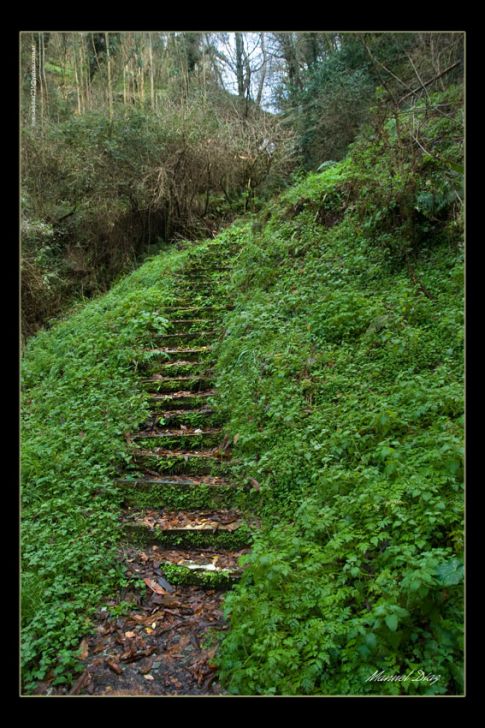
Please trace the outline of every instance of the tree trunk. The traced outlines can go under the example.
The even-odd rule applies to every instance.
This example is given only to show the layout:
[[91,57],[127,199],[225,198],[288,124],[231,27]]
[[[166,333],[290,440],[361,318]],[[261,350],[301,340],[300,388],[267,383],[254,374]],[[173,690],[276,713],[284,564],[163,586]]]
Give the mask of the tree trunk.
[[263,58],[262,63],[261,70],[261,74],[259,80],[258,89],[256,99],[256,104],[261,107],[262,95],[264,89],[264,85],[266,77],[267,65],[267,56],[264,37],[264,33],[261,33],[260,37],[261,39],[261,50]]
[[237,81],[238,95],[242,100],[245,96],[244,73],[244,46],[243,37],[241,32],[236,32],[235,35],[236,61],[236,75]]
[[35,39],[33,38],[32,42],[31,59],[31,126],[34,127],[36,126],[36,97],[37,75],[37,70],[36,65],[37,55]]
[[111,66],[111,60],[109,46],[109,41],[108,32],[105,32],[106,53],[107,61],[108,88],[108,93],[109,113],[110,121],[113,117],[113,98],[112,89]]
[[150,92],[151,106],[153,112],[155,109],[155,98],[154,75],[153,52],[151,33],[150,31],[148,34],[148,40],[150,71],[149,69],[150,77]]

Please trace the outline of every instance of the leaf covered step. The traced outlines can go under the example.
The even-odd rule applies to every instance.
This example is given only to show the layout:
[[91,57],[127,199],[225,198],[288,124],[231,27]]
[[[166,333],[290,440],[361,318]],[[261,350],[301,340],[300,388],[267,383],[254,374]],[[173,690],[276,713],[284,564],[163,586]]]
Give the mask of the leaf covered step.
[[198,476],[176,475],[161,475],[156,477],[153,475],[142,475],[138,477],[130,477],[120,478],[115,481],[119,484],[126,486],[132,486],[138,489],[148,489],[153,485],[173,485],[179,487],[187,486],[194,487],[205,486],[218,488],[221,487],[235,487],[228,483],[228,481],[222,477],[205,475]]
[[184,390],[161,394],[149,394],[149,401],[151,410],[159,412],[164,409],[169,409],[173,408],[182,409],[195,409],[206,404],[209,398],[214,396],[216,390],[211,389],[199,392],[192,392],[188,390]]
[[124,517],[124,527],[127,537],[139,543],[151,543],[175,546],[192,546],[202,548],[212,547],[235,548],[241,548],[247,546],[251,543],[251,529],[243,520],[239,512],[227,510],[217,511],[162,511],[147,509],[143,511],[128,511]]
[[177,429],[167,429],[163,430],[159,429],[139,432],[129,438],[132,443],[141,448],[161,447],[170,448],[181,448],[188,447],[192,449],[213,447],[221,443],[223,439],[222,430],[219,428],[191,428],[185,427]]
[[229,587],[240,578],[243,568],[239,562],[248,552],[247,548],[230,551],[219,550],[215,548],[197,549],[171,549],[153,545],[147,550],[130,546],[124,546],[123,554],[128,566],[131,576],[144,580],[147,585],[153,592],[164,595],[171,593],[171,586],[199,586],[220,589]]
[[157,413],[152,414],[145,424],[145,428],[156,428],[160,426],[180,427],[184,426],[197,428],[208,427],[212,427],[222,424],[224,418],[222,414],[209,406],[198,407],[200,408],[188,409],[162,409]]

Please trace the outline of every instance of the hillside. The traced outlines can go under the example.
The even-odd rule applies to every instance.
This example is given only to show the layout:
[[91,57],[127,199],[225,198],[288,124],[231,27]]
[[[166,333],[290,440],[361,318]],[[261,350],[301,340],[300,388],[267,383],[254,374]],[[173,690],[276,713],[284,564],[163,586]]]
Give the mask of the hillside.
[[[219,307],[212,353],[215,392],[209,398],[220,417],[229,477],[246,488],[237,506],[258,521],[249,553],[241,558],[242,578],[223,599],[228,630],[219,631],[215,662],[222,692],[250,695],[462,694],[463,607],[463,317],[462,148],[455,138],[462,125],[459,87],[433,96],[434,104],[457,109],[452,120],[418,105],[415,112],[426,114],[422,135],[432,153],[418,150],[404,133],[410,116],[386,122],[378,134],[367,128],[343,160],[304,176],[256,214],[243,217],[212,240],[187,244],[154,257],[103,294],[31,339],[26,348],[22,370],[23,596],[23,660],[26,691],[67,690],[85,666],[78,653],[104,603],[114,619],[134,608],[125,591],[147,592],[146,585],[134,586],[118,553],[124,537],[119,521],[127,498],[116,479],[134,467],[131,433],[149,419],[150,397],[142,379],[153,364],[153,341],[170,333],[170,312],[182,300],[179,274],[201,265],[213,284],[199,289],[198,277],[184,293],[199,309]],[[207,508],[213,501],[158,495],[156,505],[147,495],[142,507]],[[414,676],[406,681],[368,679],[379,672]]]

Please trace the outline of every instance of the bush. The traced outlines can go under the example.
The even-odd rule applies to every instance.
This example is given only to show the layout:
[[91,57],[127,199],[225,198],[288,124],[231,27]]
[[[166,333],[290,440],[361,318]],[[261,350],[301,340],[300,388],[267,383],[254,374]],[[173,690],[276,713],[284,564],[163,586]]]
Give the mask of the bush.
[[[45,125],[43,131],[24,129],[22,142],[24,213],[26,221],[22,243],[24,263],[24,336],[28,334],[76,296],[90,296],[107,289],[115,278],[130,268],[150,246],[157,242],[213,235],[219,225],[233,218],[235,213],[252,206],[256,195],[270,175],[274,183],[291,165],[290,133],[281,129],[274,118],[262,112],[242,121],[237,114],[218,116],[218,109],[194,98],[191,103],[180,106],[167,101],[162,116],[123,107],[111,121],[104,113],[91,112],[60,123]],[[46,284],[40,281],[44,269],[33,262],[38,255],[49,262],[44,275],[61,278],[52,301]],[[29,231],[34,224],[49,229],[53,245],[40,235],[34,242]]]

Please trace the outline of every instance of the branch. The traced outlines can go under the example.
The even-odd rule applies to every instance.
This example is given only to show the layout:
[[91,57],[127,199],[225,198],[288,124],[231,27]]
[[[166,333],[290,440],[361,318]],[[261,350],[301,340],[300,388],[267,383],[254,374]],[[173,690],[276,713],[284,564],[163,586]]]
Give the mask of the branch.
[[413,282],[424,295],[430,300],[434,300],[432,296],[429,292],[424,285],[421,280],[418,279],[413,268],[411,264],[408,259],[407,266],[409,274]]
[[426,87],[433,83],[441,77],[455,68],[461,63],[461,59],[460,59],[437,75],[417,88],[404,95],[399,101],[399,105],[406,99],[410,96],[414,95]]

